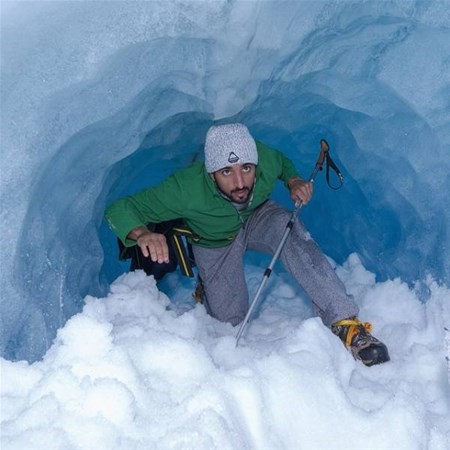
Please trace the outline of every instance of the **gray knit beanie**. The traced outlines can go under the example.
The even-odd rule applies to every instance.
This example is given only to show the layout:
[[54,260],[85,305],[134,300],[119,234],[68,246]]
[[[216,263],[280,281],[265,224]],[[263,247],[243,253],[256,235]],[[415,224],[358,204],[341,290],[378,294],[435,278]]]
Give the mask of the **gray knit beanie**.
[[207,172],[212,173],[225,167],[235,164],[243,164],[250,163],[258,165],[258,155],[255,141],[252,137],[247,127],[243,124],[235,123],[216,126],[212,126],[207,132],[205,144],[205,165]]

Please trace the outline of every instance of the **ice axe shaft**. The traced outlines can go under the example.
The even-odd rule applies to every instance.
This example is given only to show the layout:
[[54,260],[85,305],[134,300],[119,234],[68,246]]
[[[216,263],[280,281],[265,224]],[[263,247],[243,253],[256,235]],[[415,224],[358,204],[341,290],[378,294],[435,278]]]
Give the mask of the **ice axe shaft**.
[[[262,280],[257,290],[253,300],[243,321],[236,336],[236,347],[238,346],[240,338],[241,338],[251,315],[258,302],[260,296],[272,272],[273,268],[281,253],[298,214],[304,203],[300,200],[295,204],[295,208],[292,213],[281,240],[271,260],[269,265],[266,269]],[[321,151],[309,179],[309,182],[313,182],[318,172],[321,171],[329,150],[328,142],[324,139],[320,139],[320,143]]]

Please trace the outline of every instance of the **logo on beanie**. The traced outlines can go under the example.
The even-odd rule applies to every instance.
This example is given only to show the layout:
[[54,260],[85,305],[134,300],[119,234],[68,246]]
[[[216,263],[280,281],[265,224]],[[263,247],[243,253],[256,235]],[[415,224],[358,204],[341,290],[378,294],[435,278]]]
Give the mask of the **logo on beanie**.
[[239,157],[233,152],[230,152],[228,159],[228,162],[233,164],[238,162],[239,161]]

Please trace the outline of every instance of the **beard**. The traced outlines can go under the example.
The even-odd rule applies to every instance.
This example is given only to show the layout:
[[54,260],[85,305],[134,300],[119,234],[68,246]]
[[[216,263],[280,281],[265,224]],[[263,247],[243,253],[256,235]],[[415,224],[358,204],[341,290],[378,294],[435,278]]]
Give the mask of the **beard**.
[[241,189],[234,189],[229,192],[224,192],[216,182],[217,189],[222,193],[222,195],[230,201],[241,205],[247,203],[251,197],[254,188],[254,184],[250,187],[246,186]]
[[250,195],[252,189],[248,187],[245,187],[241,189],[235,189],[230,192],[229,198],[234,202],[239,204],[243,204],[247,202],[248,202]]

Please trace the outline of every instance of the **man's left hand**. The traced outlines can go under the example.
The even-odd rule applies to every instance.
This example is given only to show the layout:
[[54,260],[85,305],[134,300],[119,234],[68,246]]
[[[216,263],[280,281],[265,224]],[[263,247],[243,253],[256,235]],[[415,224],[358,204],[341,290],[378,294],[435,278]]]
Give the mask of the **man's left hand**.
[[293,201],[297,204],[301,201],[305,206],[309,202],[312,197],[313,191],[313,186],[312,182],[306,181],[299,178],[292,178],[288,183],[290,191],[290,195]]

